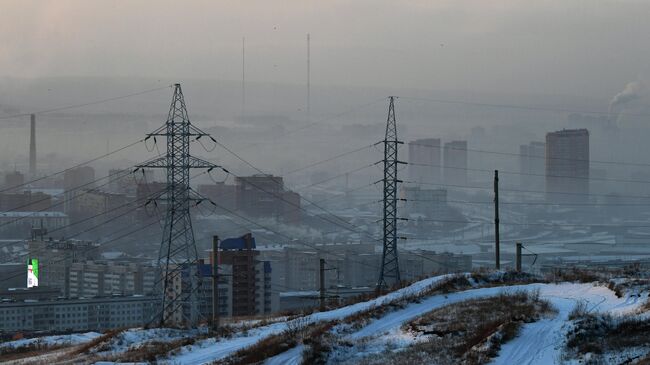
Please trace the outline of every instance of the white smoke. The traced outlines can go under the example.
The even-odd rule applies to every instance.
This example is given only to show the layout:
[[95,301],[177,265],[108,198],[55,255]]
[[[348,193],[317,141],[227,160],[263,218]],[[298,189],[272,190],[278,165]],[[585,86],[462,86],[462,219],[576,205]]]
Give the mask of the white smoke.
[[644,84],[640,81],[634,81],[627,84],[623,90],[614,96],[610,102],[609,109],[610,115],[615,107],[629,103],[631,101],[636,100],[642,98],[645,92],[645,88]]

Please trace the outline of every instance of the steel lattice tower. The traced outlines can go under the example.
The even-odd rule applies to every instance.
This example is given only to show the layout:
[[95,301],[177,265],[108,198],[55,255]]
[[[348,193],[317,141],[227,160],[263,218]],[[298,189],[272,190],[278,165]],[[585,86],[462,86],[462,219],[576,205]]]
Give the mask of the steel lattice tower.
[[384,157],[383,161],[384,165],[383,192],[383,251],[381,269],[376,289],[380,290],[387,287],[387,284],[393,284],[400,281],[400,276],[397,247],[397,186],[400,181],[397,177],[398,153],[398,145],[403,142],[399,142],[397,138],[396,120],[395,116],[394,101],[395,97],[389,96],[389,106],[384,143]]
[[190,203],[201,199],[199,195],[190,188],[190,170],[194,168],[203,168],[212,169],[218,166],[190,155],[190,138],[211,137],[190,123],[180,83],[175,85],[173,97],[166,123],[152,133],[148,134],[146,139],[162,136],[166,138],[166,154],[138,167],[139,168],[160,168],[166,170],[166,189],[161,198],[166,204],[165,222],[159,255],[159,265],[161,275],[156,288],[161,296],[160,316],[159,320],[160,326],[171,325],[195,325],[198,320],[198,293],[201,280],[198,268],[198,254],[194,238],[190,213]]

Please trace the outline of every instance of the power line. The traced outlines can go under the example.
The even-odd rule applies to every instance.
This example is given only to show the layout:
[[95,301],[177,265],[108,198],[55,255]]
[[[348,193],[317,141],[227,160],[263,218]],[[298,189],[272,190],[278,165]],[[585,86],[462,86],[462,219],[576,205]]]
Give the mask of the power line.
[[[328,121],[339,119],[341,117],[365,108],[372,105],[385,101],[384,97],[380,99],[377,99],[364,104],[361,104],[329,117],[326,117],[318,120],[296,128],[279,135],[272,137],[270,137],[275,139],[282,138]],[[253,147],[259,145],[265,144],[276,143],[272,141],[270,142],[258,142],[249,144],[244,146],[246,148]]]
[[93,105],[109,102],[132,97],[141,95],[157,91],[171,87],[171,85],[166,85],[166,86],[150,89],[144,90],[139,92],[113,97],[79,104],[75,104],[64,106],[55,107],[47,109],[25,113],[14,114],[7,116],[0,116],[0,119],[9,119],[23,117],[33,114],[39,115],[42,114],[72,109],[80,108]]
[[[104,248],[110,244],[118,241],[123,238],[127,237],[131,235],[147,228],[157,223],[155,221],[143,226],[139,227],[123,234],[108,241],[103,242],[96,246],[90,246],[81,251],[84,253],[100,248]],[[16,275],[7,276],[2,278],[4,281],[9,280],[18,277],[22,275],[22,268],[21,272]],[[53,261],[52,264],[59,263],[65,261],[65,257],[64,259],[60,260]]]
[[66,172],[99,160],[129,148],[140,143],[144,142],[144,138],[134,142],[112,151],[96,157],[60,171],[47,175],[28,181],[18,185],[13,186],[0,190],[0,193],[16,189],[46,179],[59,175]]
[[[580,176],[558,175],[537,174],[531,173],[527,173],[510,171],[506,171],[498,170],[502,173],[513,175],[545,177],[573,179],[585,180],[600,181],[622,182],[631,183],[639,183],[650,184],[650,180],[633,180],[623,179],[603,178]],[[470,171],[485,172],[492,173],[494,170],[484,169],[472,168],[452,166],[447,166],[431,164],[413,163],[409,163],[409,165],[416,166],[435,167],[439,167],[445,169],[452,169]]]
[[[534,206],[558,206],[562,207],[585,206],[617,206],[632,207],[636,206],[645,207],[650,206],[650,203],[646,204],[640,203],[562,203],[540,202],[516,202],[512,201],[506,202],[500,201],[499,205],[511,205]],[[473,201],[451,200],[442,201],[437,199],[402,199],[406,202],[430,202],[447,203],[470,204],[488,204],[490,205],[495,204],[491,201]]]
[[[455,150],[472,152],[490,154],[494,154],[515,157],[522,157],[549,160],[576,161],[574,162],[585,162],[603,164],[620,165],[642,167],[650,167],[650,163],[639,163],[616,161],[610,161],[587,159],[578,159],[563,157],[551,157],[532,155],[523,155],[518,153],[502,152],[478,149],[464,148],[450,146],[445,148]],[[443,146],[437,145],[430,145],[410,142],[409,144],[431,148],[435,148],[439,149]]]
[[[564,108],[542,107],[508,104],[487,103],[481,102],[474,102],[457,100],[445,99],[422,98],[416,97],[401,96],[400,98],[409,101],[423,101],[435,103],[452,104],[474,106],[481,107],[502,108],[524,110],[541,111],[558,112],[562,112],[580,114],[587,114],[611,116],[611,112],[589,110],[585,110]],[[631,116],[646,117],[650,117],[650,114],[618,112],[614,114],[618,115]]]
[[[98,189],[111,183],[122,179],[130,174],[130,172],[120,176],[118,174],[105,176],[77,186],[65,191],[68,193],[87,187],[93,187],[93,189],[86,190],[80,194],[75,194],[69,199],[65,197],[63,200],[55,204],[47,206],[42,209],[27,213],[32,213],[23,216],[17,217],[13,220],[1,223],[0,228],[6,225],[12,224],[24,219],[32,217],[38,213],[48,212],[52,211],[51,209],[65,204],[98,190]],[[52,198],[49,195],[48,197],[27,203],[20,206],[14,207],[8,212],[20,212],[18,210],[32,205],[48,201]],[[95,187],[94,184],[99,181],[109,178],[107,182]]]
[[[592,224],[576,223],[556,223],[534,222],[530,223],[516,222],[501,222],[500,220],[499,224],[513,226],[539,226],[562,227],[578,227],[601,228],[650,228],[650,225],[630,225],[608,224],[598,224],[590,223]],[[415,221],[429,222],[452,223],[465,223],[463,224],[474,223],[487,224],[492,222],[487,221],[465,220],[449,220],[441,219],[419,218]]]
[[[499,189],[502,191],[514,192],[529,193],[552,194],[567,195],[592,196],[609,198],[613,197],[650,199],[650,196],[632,195],[623,195],[619,194],[611,195],[573,192],[540,191],[538,190],[510,189]],[[476,186],[460,185],[452,184],[432,183],[428,183],[413,181],[403,181],[406,183],[417,185],[427,185],[436,186],[453,187],[465,189],[470,189],[491,190],[491,188],[484,186]]]
[[374,146],[374,144],[370,144],[372,145],[367,145],[357,149],[342,153],[324,160],[318,161],[310,164],[290,171],[285,173],[284,175],[289,175],[309,168],[325,163],[332,161],[345,156],[359,152]]

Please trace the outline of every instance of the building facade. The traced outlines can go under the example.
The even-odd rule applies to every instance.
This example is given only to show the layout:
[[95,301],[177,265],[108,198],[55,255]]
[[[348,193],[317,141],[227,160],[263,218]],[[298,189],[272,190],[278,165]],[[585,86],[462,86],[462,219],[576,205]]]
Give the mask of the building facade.
[[109,261],[99,262],[88,261],[86,262],[76,262],[71,264],[69,270],[69,279],[68,290],[70,298],[91,297],[103,297],[117,295],[123,296],[136,295],[153,295],[157,269],[153,266],[130,262],[113,262]]
[[143,326],[150,322],[153,316],[158,310],[158,298],[143,296],[130,296],[128,297],[119,297],[67,300],[40,300],[4,301],[0,302],[0,331],[16,332],[23,331],[83,331],[87,330],[100,331],[117,328]]
[[554,201],[587,201],[589,190],[589,176],[590,164],[589,133],[587,129],[576,129],[564,130],[547,133],[546,137],[545,172],[546,191],[547,199]]
[[441,139],[428,138],[426,139],[419,139],[409,142],[408,147],[408,163],[409,181],[419,184],[439,184],[442,182],[441,175]]

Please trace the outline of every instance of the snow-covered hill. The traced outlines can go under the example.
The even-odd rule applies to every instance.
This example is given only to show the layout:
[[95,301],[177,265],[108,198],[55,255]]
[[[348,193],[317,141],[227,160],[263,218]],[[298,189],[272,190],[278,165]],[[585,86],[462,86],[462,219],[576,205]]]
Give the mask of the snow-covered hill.
[[[582,283],[574,282],[548,283],[538,278],[501,273],[483,274],[444,275],[425,279],[383,296],[336,309],[306,315],[245,322],[230,326],[217,336],[197,330],[137,329],[103,335],[95,334],[76,335],[71,343],[61,339],[44,339],[0,344],[6,364],[43,363],[155,362],[163,364],[245,364],[250,363],[283,364],[319,363],[328,364],[456,363],[477,364],[574,364],[588,362],[617,363],[650,361],[650,316],[647,281],[622,278],[611,282]],[[32,353],[18,351],[21,347],[29,349]],[[629,336],[620,336],[624,329]]]

